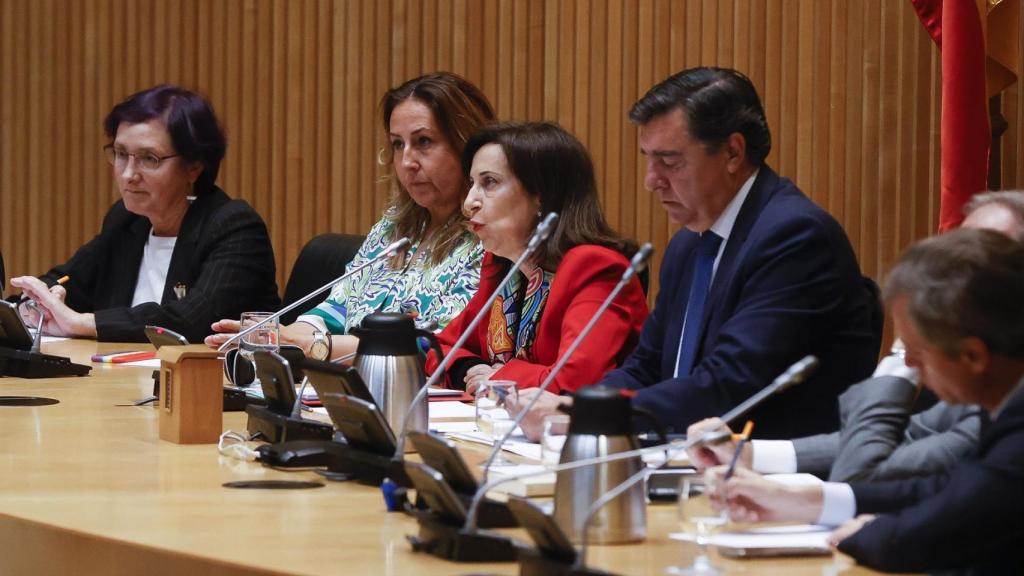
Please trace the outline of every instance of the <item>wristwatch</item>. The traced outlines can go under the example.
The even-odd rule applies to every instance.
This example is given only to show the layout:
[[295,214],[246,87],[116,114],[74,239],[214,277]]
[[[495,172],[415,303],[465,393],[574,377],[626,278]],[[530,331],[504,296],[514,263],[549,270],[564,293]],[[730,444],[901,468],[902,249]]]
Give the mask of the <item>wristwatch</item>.
[[332,348],[332,340],[329,334],[316,330],[313,333],[313,341],[309,349],[309,356],[317,360],[326,361],[330,359]]

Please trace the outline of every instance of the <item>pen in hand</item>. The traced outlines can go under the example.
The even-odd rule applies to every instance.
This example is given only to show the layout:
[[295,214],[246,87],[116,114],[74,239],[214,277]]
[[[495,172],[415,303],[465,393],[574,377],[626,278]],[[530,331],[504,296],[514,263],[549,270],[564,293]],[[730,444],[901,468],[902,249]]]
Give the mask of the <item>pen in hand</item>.
[[724,478],[726,481],[731,478],[734,473],[735,468],[738,462],[744,446],[747,441],[748,441],[753,428],[753,421],[748,420],[745,425],[736,446],[734,454],[726,471]]
[[[70,280],[70,276],[66,275],[60,278],[56,281],[55,285],[62,285]],[[19,305],[31,299],[27,294],[23,294],[17,303]]]

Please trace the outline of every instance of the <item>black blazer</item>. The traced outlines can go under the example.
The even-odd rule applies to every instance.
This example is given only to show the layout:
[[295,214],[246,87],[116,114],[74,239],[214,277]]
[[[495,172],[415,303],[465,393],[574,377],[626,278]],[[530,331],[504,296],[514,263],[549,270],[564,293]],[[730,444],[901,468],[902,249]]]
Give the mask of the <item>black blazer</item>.
[[755,421],[755,437],[789,438],[838,429],[837,397],[851,384],[870,376],[875,366],[881,336],[871,324],[877,304],[863,287],[860,270],[846,235],[834,219],[808,199],[790,180],[778,177],[768,166],[762,166],[737,218],[718,265],[708,297],[696,364],[690,374],[676,378],[673,374],[693,271],[698,234],[683,229],[669,243],[660,271],[661,288],[653,311],[644,325],[639,346],[622,367],[606,376],[606,384],[639,390],[634,402],[656,413],[664,424],[680,431],[699,419],[723,414],[771,382],[784,369],[809,353],[817,356],[821,363],[816,376],[768,401],[749,416]]
[[879,517],[839,544],[839,549],[866,566],[881,570],[907,572],[955,570],[973,574],[1024,574],[1024,391],[1018,391],[1000,414],[983,433],[978,453],[946,473],[908,480],[859,484],[851,484],[857,502],[857,513],[882,513]]
[[[191,342],[198,343],[211,332],[210,324],[221,318],[237,318],[242,311],[276,310],[280,304],[277,291],[273,250],[262,218],[244,201],[231,199],[218,187],[196,198],[187,211],[173,252],[161,301],[131,306],[144,249],[152,225],[147,218],[130,213],[119,200],[107,213],[100,234],[79,249],[67,263],[54,268],[40,277],[50,285],[63,275],[68,275],[66,303],[75,311],[95,313],[98,341],[145,342],[144,325],[158,325],[179,332]],[[179,300],[174,289],[177,284],[185,285],[186,295]]]

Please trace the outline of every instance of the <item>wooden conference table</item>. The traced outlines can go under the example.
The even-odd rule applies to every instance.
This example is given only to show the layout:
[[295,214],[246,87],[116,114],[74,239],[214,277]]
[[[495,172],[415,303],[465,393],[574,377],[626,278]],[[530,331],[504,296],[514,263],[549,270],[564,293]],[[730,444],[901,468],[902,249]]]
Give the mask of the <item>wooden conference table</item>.
[[[329,483],[323,488],[307,490],[235,490],[221,487],[224,482],[257,479],[322,479],[313,472],[284,472],[220,456],[214,445],[177,445],[159,440],[156,408],[130,406],[132,401],[150,394],[152,368],[95,365],[89,377],[30,380],[0,377],[0,395],[36,395],[59,399],[59,405],[0,408],[0,574],[186,574],[190,576],[248,574],[517,574],[516,563],[458,564],[412,552],[405,536],[416,532],[416,521],[401,513],[386,513],[379,489],[353,483]],[[678,529],[674,506],[653,505],[649,508],[648,539],[640,545],[592,547],[590,565],[627,574],[662,574],[667,566],[691,561],[696,547],[669,539],[666,534]],[[845,556],[783,560],[719,561],[728,573],[779,574],[866,574]],[[93,353],[138,349],[139,345],[98,344],[90,341],[64,341],[44,345],[44,351],[87,363]],[[225,413],[224,428],[245,430],[245,413]],[[479,460],[481,453],[467,447],[467,458]],[[522,530],[512,533],[525,540]]]

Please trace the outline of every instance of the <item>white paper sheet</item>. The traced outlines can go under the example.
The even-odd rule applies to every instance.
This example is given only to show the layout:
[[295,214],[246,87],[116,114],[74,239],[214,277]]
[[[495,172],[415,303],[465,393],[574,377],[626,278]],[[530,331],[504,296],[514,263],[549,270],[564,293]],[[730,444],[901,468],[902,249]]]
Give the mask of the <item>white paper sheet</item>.
[[[459,390],[455,390],[438,388],[431,388],[428,392],[428,397],[458,396],[462,394],[463,392]],[[302,396],[303,400],[317,400],[318,396],[315,389],[311,384],[304,389]]]
[[457,421],[453,422],[445,421],[430,422],[429,427],[431,431],[443,434],[477,432],[477,428],[476,423],[472,421]]
[[161,360],[158,358],[152,358],[154,359],[143,360],[118,364],[111,364],[114,366],[128,366],[141,367],[160,368],[161,364]]
[[[740,531],[727,531],[714,534],[709,537],[709,545],[727,548],[744,549],[772,549],[783,550],[787,549],[812,551],[816,550],[825,551],[830,550],[826,540],[831,531],[828,527],[816,525],[802,524],[796,525],[762,527]],[[696,535],[692,533],[671,533],[669,537],[676,540],[695,541]]]
[[463,394],[463,390],[441,388],[431,387],[428,391],[428,396],[431,397],[454,396],[460,396]]
[[475,410],[473,405],[463,403],[456,401],[441,401],[437,402],[430,402],[428,410],[430,419],[437,419],[441,418],[454,419],[467,419],[471,420],[475,419]]

